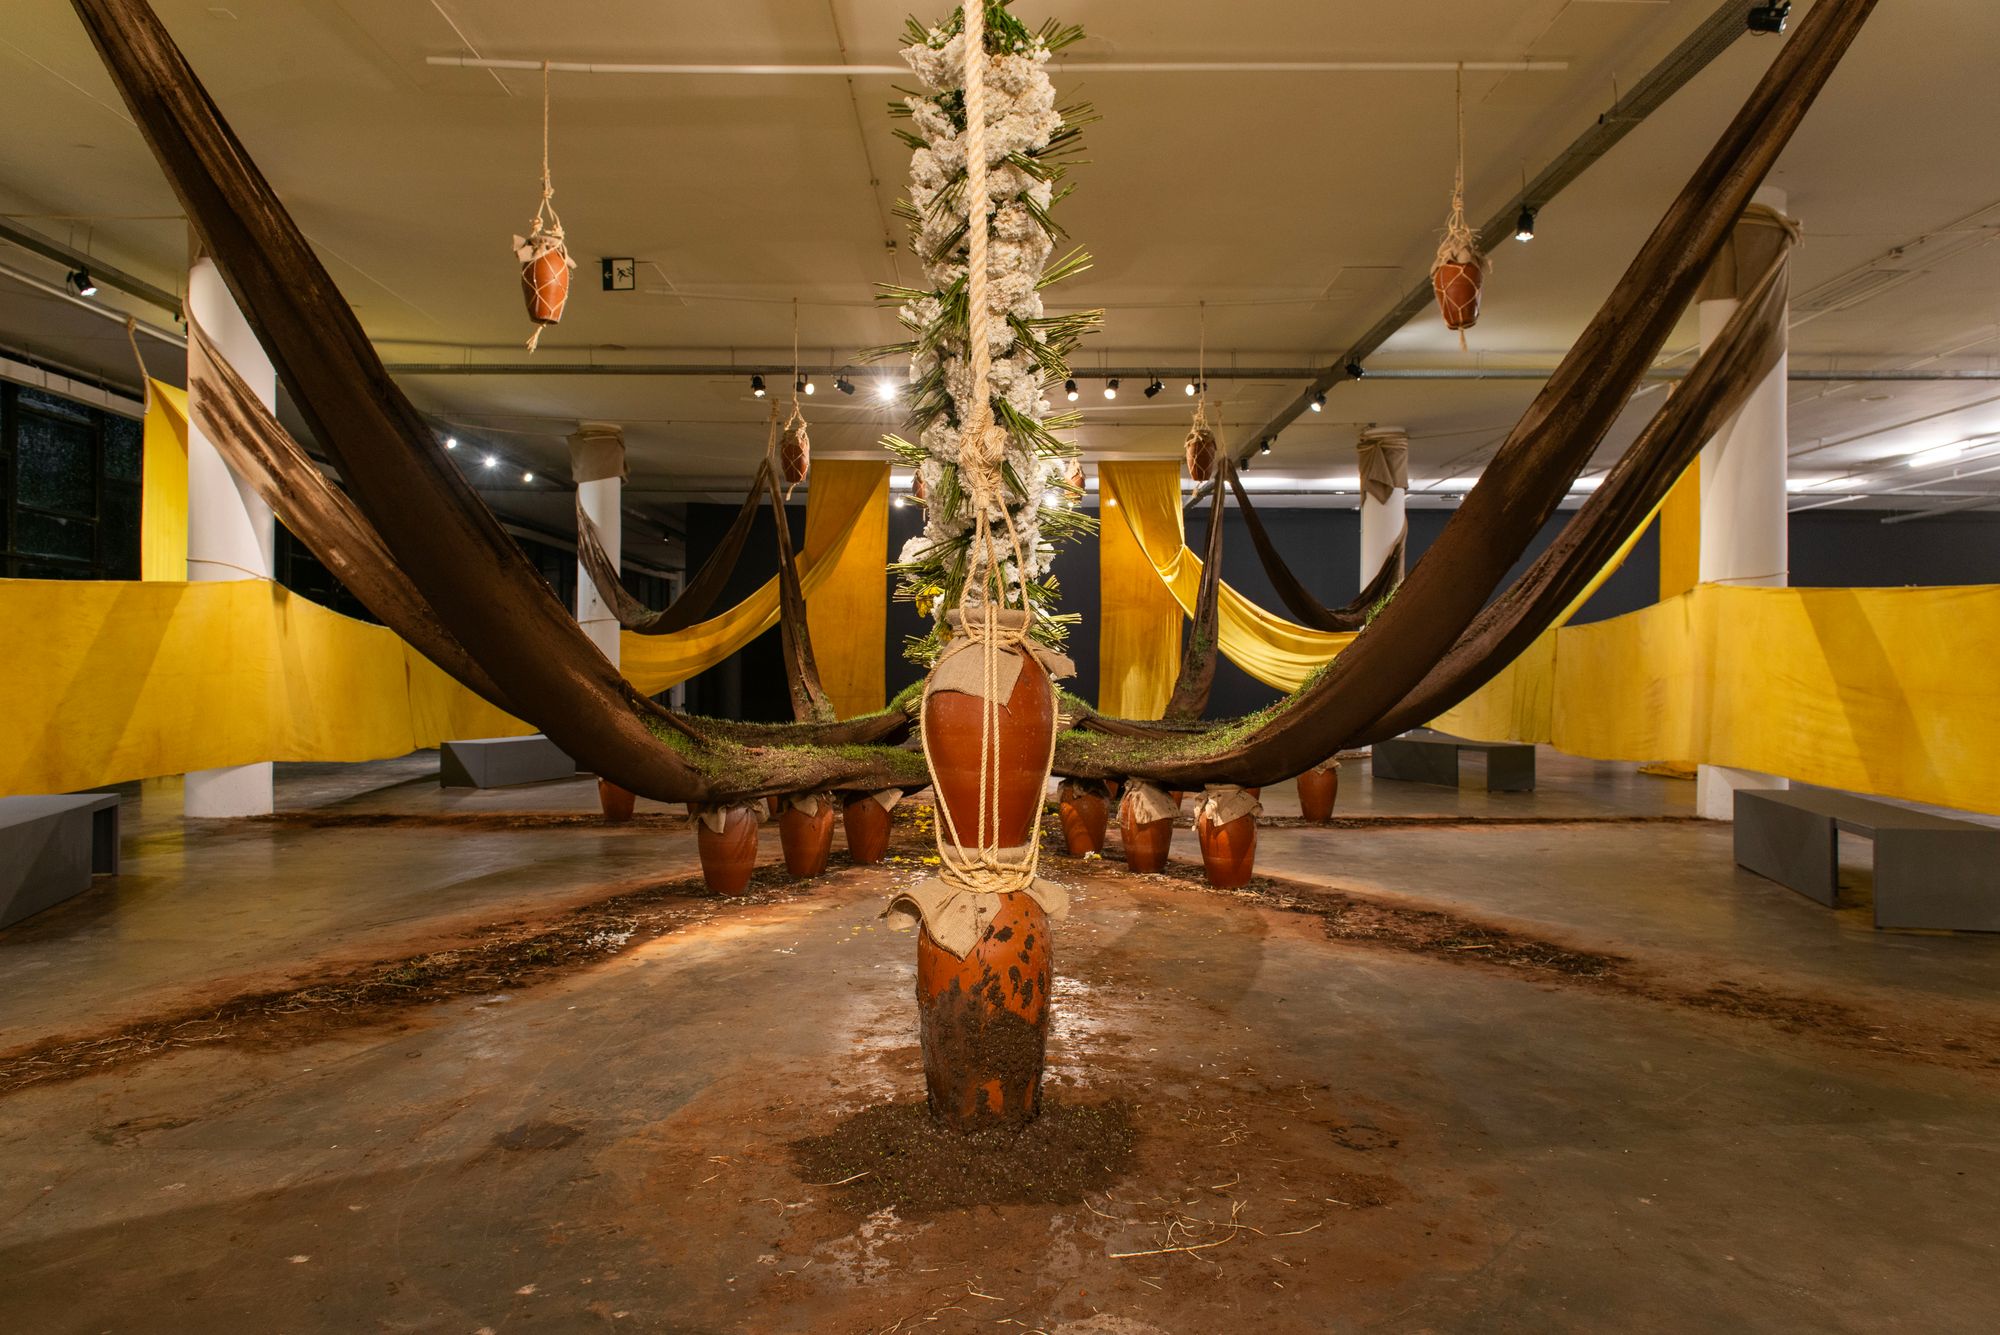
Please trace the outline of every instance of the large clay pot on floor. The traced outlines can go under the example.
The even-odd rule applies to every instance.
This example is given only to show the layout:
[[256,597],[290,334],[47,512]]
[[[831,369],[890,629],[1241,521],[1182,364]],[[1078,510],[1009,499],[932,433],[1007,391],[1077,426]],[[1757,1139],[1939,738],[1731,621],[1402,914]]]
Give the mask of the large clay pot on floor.
[[600,778],[597,783],[601,809],[607,823],[623,823],[629,821],[634,814],[635,794],[607,780]]
[[1109,812],[1109,796],[1103,784],[1094,781],[1065,780],[1059,788],[1059,809],[1067,851],[1073,856],[1102,853],[1108,826]]
[[1448,260],[1438,264],[1431,273],[1434,291],[1444,321],[1448,328],[1457,331],[1473,327],[1479,318],[1484,275],[1483,267],[1479,263]]
[[1202,853],[1205,873],[1210,884],[1218,888],[1234,888],[1246,884],[1253,876],[1257,830],[1256,817],[1261,809],[1250,790],[1220,787],[1207,790],[1196,809],[1195,826]]
[[746,888],[756,864],[758,841],[758,816],[755,808],[744,804],[708,811],[691,808],[689,813],[695,817],[697,844],[706,886],[714,893],[725,895],[739,894]]
[[[1000,910],[976,944],[959,960],[920,930],[917,987],[928,1094],[932,1114],[957,1131],[1024,1124],[1037,1114],[1046,1035],[1051,957],[1047,914],[1026,892],[1002,895]],[[1020,661],[1014,687],[996,713],[991,776],[998,820],[986,837],[1000,849],[1026,848],[1044,797],[1056,710],[1049,674],[1032,654],[1019,647],[1005,651]],[[936,685],[952,679],[949,658],[941,660],[922,705],[921,727],[932,766],[941,841],[955,837],[968,850],[979,845],[983,715],[988,706],[980,696]],[[955,656],[983,665],[983,647],[975,644]]]
[[1338,761],[1328,761],[1298,776],[1297,786],[1302,816],[1307,822],[1322,823],[1330,820],[1338,789]]
[[835,813],[834,802],[829,794],[822,793],[789,798],[784,801],[779,818],[780,839],[787,870],[795,878],[807,879],[825,874],[829,860]]
[[1135,782],[1127,784],[1119,809],[1122,839],[1128,870],[1137,873],[1155,873],[1163,870],[1167,864],[1178,803],[1178,795],[1166,795]]
[[920,928],[918,950],[918,1002],[928,1101],[932,1115],[958,1131],[1023,1126],[1038,1114],[1048,1025],[1053,960],[1048,916],[1028,893],[1015,893],[1000,896],[1000,907],[978,943],[963,959],[956,958]]
[[872,794],[849,795],[843,805],[843,823],[850,859],[859,864],[879,863],[884,856],[892,822],[892,811]]

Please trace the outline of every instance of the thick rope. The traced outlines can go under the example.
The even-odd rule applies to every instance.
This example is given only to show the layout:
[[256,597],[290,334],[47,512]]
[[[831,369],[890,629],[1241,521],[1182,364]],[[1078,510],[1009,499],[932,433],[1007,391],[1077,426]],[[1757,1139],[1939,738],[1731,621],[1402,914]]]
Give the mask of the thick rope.
[[[1451,207],[1446,227],[1431,272],[1448,263],[1474,264],[1484,267],[1484,262],[1464,211],[1465,167],[1465,126],[1463,84],[1463,64],[1456,70],[1455,95],[1456,129],[1456,165]],[[1469,349],[1464,329],[1459,329],[1458,335],[1462,351]]]
[[[544,104],[541,182],[542,186],[540,201],[527,238],[528,246],[539,254],[541,249],[540,243],[546,237],[554,249],[562,251],[567,261],[567,254],[564,230],[553,204],[553,190],[550,159],[551,96],[550,91],[550,64],[545,60],[542,65]],[[525,346],[530,353],[537,350],[540,335],[545,326],[536,324]]]
[[[959,630],[978,644],[982,653],[983,679],[976,843],[968,849],[945,801],[936,802],[941,880],[958,887],[981,893],[1009,893],[1029,888],[1037,874],[1044,802],[1037,792],[1028,844],[1020,861],[1007,860],[998,844],[1000,797],[997,779],[1000,670],[1004,655],[1026,653],[1033,613],[1024,592],[1021,625],[1002,627],[998,614],[1006,599],[1006,583],[990,514],[997,509],[1013,552],[1017,579],[1027,568],[1018,533],[1006,504],[1002,467],[1008,435],[993,419],[990,388],[991,358],[987,289],[989,185],[986,140],[986,68],[984,0],[965,0],[963,32],[967,230],[968,357],[971,374],[971,419],[962,424],[959,462],[974,513],[973,551],[979,553],[979,579],[967,579],[959,598]],[[923,743],[926,763],[936,788],[937,769],[926,732]],[[1057,729],[1052,721],[1044,775],[1053,765]]]

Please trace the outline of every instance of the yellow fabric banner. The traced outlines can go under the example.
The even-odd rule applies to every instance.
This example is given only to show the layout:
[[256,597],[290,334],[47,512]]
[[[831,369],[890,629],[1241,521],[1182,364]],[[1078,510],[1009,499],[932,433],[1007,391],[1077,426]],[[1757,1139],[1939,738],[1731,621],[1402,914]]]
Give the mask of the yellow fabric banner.
[[[1100,464],[1100,492],[1107,529],[1114,509],[1182,610],[1191,617],[1196,607],[1203,561],[1185,545],[1179,486],[1179,461],[1144,461]],[[1263,610],[1225,582],[1221,587],[1218,611],[1218,637],[1220,652],[1255,678],[1282,691],[1295,690],[1353,640],[1355,633],[1314,631]],[[1167,687],[1170,693],[1174,669],[1169,669]]]
[[[621,633],[621,671],[641,694],[655,695],[714,666],[778,623],[779,588],[775,575],[743,601],[712,618],[668,635],[649,636]],[[801,586],[809,602],[841,566],[842,557],[871,506],[885,506],[888,463],[828,460],[814,463],[808,499],[807,535],[798,559]],[[880,519],[882,538],[882,550],[886,550],[886,515]],[[878,657],[883,633],[878,629],[875,636]],[[814,510],[822,510],[821,523],[814,525]]]
[[133,779],[270,760],[356,761],[397,756],[453,738],[524,734],[533,730],[467,692],[388,630],[344,617],[266,581],[170,582],[0,580],[0,624],[32,630],[0,659],[0,696],[9,702],[5,735],[0,737],[0,794],[65,792]]
[[[1096,708],[1106,715],[1134,719],[1158,719],[1163,715],[1176,681],[1181,650],[1183,611],[1129,526],[1117,517],[1119,469],[1159,468],[1157,464],[1118,465],[1106,463],[1100,469],[1099,573],[1100,577],[1099,678]],[[1173,474],[1177,486],[1179,464],[1172,464]]]
[[[841,719],[879,711],[886,705],[885,665],[888,588],[888,537],[889,471],[886,465],[824,460],[814,465],[815,485],[810,489],[802,547],[808,553],[839,550],[825,579],[808,599],[807,619],[821,682]],[[873,473],[873,488],[851,519],[839,509],[845,486],[835,486],[822,470],[854,469],[857,482]],[[839,531],[843,524],[852,525],[844,539]]]
[[1700,550],[1700,463],[1698,459],[1688,467],[1669,493],[1659,512],[1659,596],[1661,600],[1676,597],[1693,589],[1699,580]]
[[188,407],[186,390],[149,378],[143,428],[141,545],[141,579],[148,581],[186,581],[187,575],[188,509]]

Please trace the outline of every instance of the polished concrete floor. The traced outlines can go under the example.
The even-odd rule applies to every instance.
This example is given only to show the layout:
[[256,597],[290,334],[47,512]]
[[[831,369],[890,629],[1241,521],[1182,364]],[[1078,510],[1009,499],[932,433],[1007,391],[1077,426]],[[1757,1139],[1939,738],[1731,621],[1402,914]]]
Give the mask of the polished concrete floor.
[[[1990,1331],[2000,1296],[2000,938],[1876,933],[1869,926],[1865,845],[1851,850],[1849,903],[1831,912],[1732,866],[1728,826],[1635,818],[1686,816],[1693,785],[1544,753],[1540,791],[1498,795],[1380,782],[1350,763],[1337,810],[1357,827],[1264,830],[1258,869],[1287,881],[1276,898],[1212,894],[1184,880],[1124,876],[1118,862],[1054,864],[1078,902],[1059,934],[1050,1099],[1127,1108],[1137,1138],[1129,1162],[1082,1200],[911,1212],[871,1206],[846,1185],[804,1179],[785,1147],[875,1105],[918,1098],[910,940],[877,920],[886,888],[915,869],[853,871],[737,906],[700,905],[670,934],[609,939],[602,956],[523,987],[477,992],[291,1038],[206,1041],[0,1094],[0,1331],[1034,1331],[1079,1335],[1281,1331]],[[588,780],[483,794],[438,790],[433,756],[367,766],[281,767],[280,802],[294,821],[184,824],[172,782],[136,788],[126,810],[126,874],[0,936],[0,1060],[56,1036],[86,1036],[467,941],[498,924],[531,924],[694,869],[692,836],[657,820],[622,829],[502,816],[591,810]],[[1618,959],[1614,982],[1488,957],[1488,930],[1570,959]],[[1307,910],[1338,902],[1391,925],[1370,937]],[[1275,789],[1270,814],[1295,813],[1292,793]]]

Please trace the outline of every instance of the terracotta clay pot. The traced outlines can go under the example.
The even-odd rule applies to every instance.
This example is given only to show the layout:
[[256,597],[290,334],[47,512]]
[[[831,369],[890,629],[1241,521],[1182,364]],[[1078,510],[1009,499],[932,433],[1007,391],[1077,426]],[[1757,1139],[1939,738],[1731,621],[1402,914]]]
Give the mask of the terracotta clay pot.
[[1338,765],[1332,761],[1304,772],[1296,780],[1302,816],[1305,820],[1315,823],[1323,823],[1330,819],[1338,790]]
[[635,795],[610,781],[600,778],[597,783],[601,809],[607,823],[624,823],[632,818],[634,811]]
[[1137,873],[1154,873],[1163,870],[1167,864],[1174,824],[1171,819],[1143,822],[1136,820],[1128,804],[1122,804],[1120,812],[1121,831],[1128,870]]
[[1102,784],[1089,781],[1066,780],[1059,789],[1059,808],[1067,850],[1072,857],[1102,852],[1108,825],[1109,799]]
[[696,820],[697,844],[706,887],[717,894],[730,895],[741,893],[748,884],[756,863],[758,843],[758,821],[750,807],[727,808],[724,829],[719,833],[711,830],[705,821]]
[[928,1100],[932,1115],[956,1131],[1021,1127],[1038,1115],[1053,960],[1048,917],[1026,892],[1000,896],[1000,907],[978,943],[961,961],[935,943],[927,930],[919,931],[917,993]]
[[1257,828],[1254,812],[1220,825],[1211,824],[1201,813],[1196,816],[1196,827],[1208,883],[1218,888],[1234,888],[1246,884],[1253,875]]
[[885,854],[892,821],[891,813],[871,796],[848,797],[843,806],[843,823],[850,858],[856,863],[869,864],[880,862]]
[[785,429],[780,446],[780,462],[784,481],[787,486],[794,486],[804,481],[810,467],[810,446],[808,433],[804,425],[795,425]]
[[1249,787],[1244,790],[1249,793],[1254,798],[1261,798],[1261,787]]
[[832,798],[822,797],[815,814],[809,815],[800,807],[788,803],[783,807],[778,821],[781,844],[787,870],[795,878],[806,879],[825,874],[829,860],[835,813]]
[[1187,467],[1191,479],[1197,483],[1206,482],[1213,474],[1217,444],[1215,436],[1207,429],[1197,429],[1188,436],[1185,449]]
[[1479,316],[1484,276],[1483,268],[1478,264],[1446,260],[1437,266],[1432,273],[1433,289],[1446,326],[1455,331],[1474,327]]
[[[994,781],[998,789],[997,847],[1010,848],[1024,846],[1044,795],[1050,736],[1054,724],[1054,693],[1046,671],[1039,663],[1022,653],[1022,666],[1009,700],[998,711]],[[941,827],[954,830],[967,848],[978,843],[983,701],[973,695],[934,691],[923,704],[922,728],[935,770]],[[941,824],[947,812],[951,817],[951,827]]]
[[532,259],[522,263],[521,271],[524,298],[529,319],[540,325],[555,325],[562,318],[571,287],[572,272],[565,252],[558,248],[548,250]]

